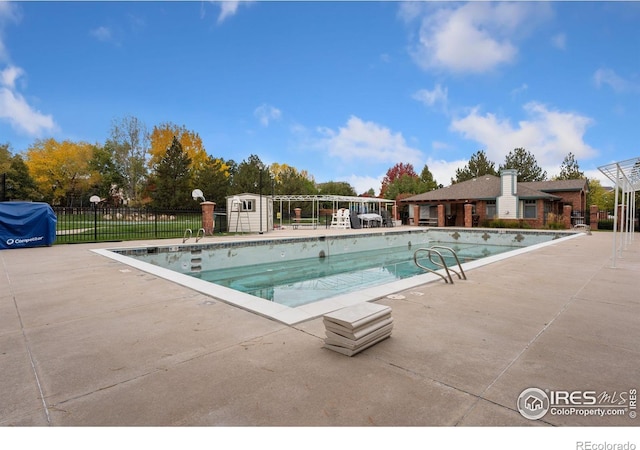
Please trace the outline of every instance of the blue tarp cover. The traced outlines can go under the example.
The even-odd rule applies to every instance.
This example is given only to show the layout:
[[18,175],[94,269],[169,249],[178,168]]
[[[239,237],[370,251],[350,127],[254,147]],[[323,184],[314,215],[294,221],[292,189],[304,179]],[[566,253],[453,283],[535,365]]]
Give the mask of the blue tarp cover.
[[22,248],[26,247],[45,246],[49,246],[54,243],[56,236],[56,226],[57,218],[52,208],[47,203],[29,202],[0,202],[0,249]]

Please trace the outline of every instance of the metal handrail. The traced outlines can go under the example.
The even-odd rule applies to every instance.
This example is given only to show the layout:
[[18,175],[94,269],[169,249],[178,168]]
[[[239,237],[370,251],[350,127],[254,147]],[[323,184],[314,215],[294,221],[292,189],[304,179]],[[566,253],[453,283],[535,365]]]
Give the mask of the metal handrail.
[[[450,273],[451,272],[455,273],[459,279],[467,279],[458,257],[455,251],[449,247],[439,246],[436,245],[429,248],[419,248],[414,253],[414,263],[422,269],[435,274],[441,277],[447,283],[453,284],[453,280]],[[446,277],[432,268],[419,264],[417,254],[422,251],[426,252],[431,263],[445,270],[447,276]],[[460,273],[454,269],[447,266],[442,255],[439,250],[445,250],[451,253],[455,259],[460,271]],[[440,261],[434,261],[433,259],[436,254]]]
[[[430,248],[435,249],[439,249],[448,251],[452,254],[456,261],[458,267],[460,271],[460,273],[453,269],[449,268],[449,270],[453,271],[458,277],[459,279],[463,279],[465,280],[467,279],[456,252],[451,248],[450,247],[440,246],[437,245]],[[440,264],[430,259],[431,262],[437,265],[439,265]]]
[[[206,232],[204,228],[200,228],[197,232],[195,241],[197,242],[202,238],[204,237]],[[202,235],[200,235],[200,232],[202,232]]]
[[[189,228],[187,228],[184,233],[183,238],[183,243],[185,243],[188,239],[192,237],[192,230]],[[188,233],[188,237],[187,235]]]
[[[432,248],[418,248],[414,253],[414,263],[419,267],[426,271],[430,272],[439,276],[447,283],[453,284],[453,280],[450,274],[449,269],[444,262],[444,259],[440,253]],[[446,277],[440,273],[433,269],[425,266],[419,263],[417,259],[417,254],[421,251],[426,251],[429,256],[429,260],[433,263],[439,266],[444,268],[447,275]],[[437,264],[432,261],[432,253],[435,253],[440,259],[442,264]]]

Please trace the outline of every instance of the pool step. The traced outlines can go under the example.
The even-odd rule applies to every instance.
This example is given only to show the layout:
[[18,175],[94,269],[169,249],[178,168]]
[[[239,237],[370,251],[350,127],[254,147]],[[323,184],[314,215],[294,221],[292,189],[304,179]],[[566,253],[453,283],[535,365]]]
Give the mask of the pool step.
[[[201,272],[202,270],[202,258],[200,257],[192,257],[191,260],[191,272]],[[193,255],[193,250],[192,253]]]

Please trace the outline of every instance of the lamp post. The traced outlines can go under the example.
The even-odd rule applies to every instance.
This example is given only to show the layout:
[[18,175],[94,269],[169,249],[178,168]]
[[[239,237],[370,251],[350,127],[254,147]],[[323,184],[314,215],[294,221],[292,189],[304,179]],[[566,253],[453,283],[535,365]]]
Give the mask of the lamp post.
[[94,195],[90,197],[90,201],[93,205],[94,209],[94,239],[97,243],[97,206],[98,204],[101,200],[99,196],[95,195]]
[[203,192],[199,189],[194,189],[192,192],[192,198],[195,200],[201,199],[203,201],[200,203],[202,210],[202,228],[205,234],[214,235],[214,214],[215,202],[207,201],[204,197]]

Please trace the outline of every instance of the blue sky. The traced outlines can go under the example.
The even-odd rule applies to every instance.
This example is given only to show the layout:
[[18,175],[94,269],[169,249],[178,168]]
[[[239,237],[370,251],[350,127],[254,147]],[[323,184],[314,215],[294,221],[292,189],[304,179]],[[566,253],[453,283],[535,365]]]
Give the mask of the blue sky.
[[477,150],[484,150],[497,167],[509,151],[521,146],[532,152],[549,176],[557,175],[563,158],[572,151],[586,175],[606,180],[596,167],[640,155],[640,2],[467,2],[186,2],[0,2],[0,143],[9,142],[14,152],[24,152],[36,139],[49,138],[105,143],[113,119],[134,115],[150,128],[168,121],[199,133],[209,154],[239,162],[256,153],[265,163],[285,163],[310,173],[318,181],[349,181],[360,194],[373,187],[377,192],[385,172],[397,162],[412,163],[418,174],[426,163],[439,183],[446,184]]

